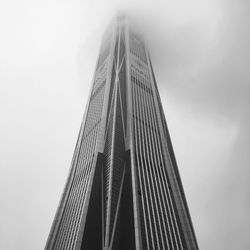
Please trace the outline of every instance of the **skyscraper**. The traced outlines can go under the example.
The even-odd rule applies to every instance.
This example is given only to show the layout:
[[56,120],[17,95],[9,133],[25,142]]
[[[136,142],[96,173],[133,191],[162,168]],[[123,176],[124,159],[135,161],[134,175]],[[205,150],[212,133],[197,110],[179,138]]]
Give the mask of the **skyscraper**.
[[198,249],[197,243],[184,194],[157,86],[150,59],[142,37],[123,16],[118,16],[107,30],[104,35],[88,102],[79,134],[68,178],[64,190],[46,245],[46,249],[98,249],[112,250],[155,249]]

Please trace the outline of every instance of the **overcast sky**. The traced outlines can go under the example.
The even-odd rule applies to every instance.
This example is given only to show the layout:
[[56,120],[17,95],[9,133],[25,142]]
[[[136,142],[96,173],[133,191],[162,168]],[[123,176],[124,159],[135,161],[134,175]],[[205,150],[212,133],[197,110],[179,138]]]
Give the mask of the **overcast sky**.
[[93,76],[102,34],[107,25],[119,9],[133,10],[143,22],[154,69],[190,211],[200,248],[206,250],[250,249],[250,170],[249,110],[250,102],[250,36],[249,32],[250,18],[250,1],[213,0],[145,1],[120,1],[28,0],[0,1],[0,140],[0,249],[22,249],[26,250],[43,249],[64,187]]

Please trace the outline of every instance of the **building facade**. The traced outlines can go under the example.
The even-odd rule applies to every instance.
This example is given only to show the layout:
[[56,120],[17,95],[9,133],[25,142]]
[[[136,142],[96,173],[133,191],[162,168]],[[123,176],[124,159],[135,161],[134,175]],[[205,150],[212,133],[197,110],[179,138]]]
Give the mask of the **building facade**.
[[76,145],[69,174],[60,203],[55,216],[45,249],[87,249],[125,250],[142,249],[198,249],[197,243],[181,182],[155,78],[148,52],[142,38],[125,17],[119,15],[104,34],[91,91]]

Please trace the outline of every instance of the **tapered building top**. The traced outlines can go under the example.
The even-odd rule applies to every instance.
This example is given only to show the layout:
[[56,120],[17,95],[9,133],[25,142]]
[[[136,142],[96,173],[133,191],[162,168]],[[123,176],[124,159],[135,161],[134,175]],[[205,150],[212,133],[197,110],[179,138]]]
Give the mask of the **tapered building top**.
[[58,209],[46,245],[46,249],[107,249],[131,250],[136,249],[198,249],[197,243],[180,178],[168,130],[150,59],[142,37],[128,21],[124,15],[120,14],[105,32],[102,43],[88,102],[76,145],[70,171]]

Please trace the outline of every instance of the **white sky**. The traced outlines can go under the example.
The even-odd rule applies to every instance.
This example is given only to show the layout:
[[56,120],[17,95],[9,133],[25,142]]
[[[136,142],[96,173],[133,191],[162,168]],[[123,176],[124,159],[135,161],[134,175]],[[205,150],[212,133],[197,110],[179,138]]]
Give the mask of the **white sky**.
[[43,249],[53,220],[66,179],[91,83],[103,31],[116,12],[121,9],[132,9],[143,22],[151,54],[154,68],[181,175],[200,249],[250,249],[249,211],[250,207],[250,174],[249,170],[250,152],[249,130],[250,120],[249,112],[250,96],[249,80],[250,52],[249,48],[250,38],[249,32],[250,6],[248,1],[213,0],[201,1],[196,0],[160,1],[95,1],[61,1],[12,0],[0,2],[0,112],[1,116],[0,133],[0,249]]

